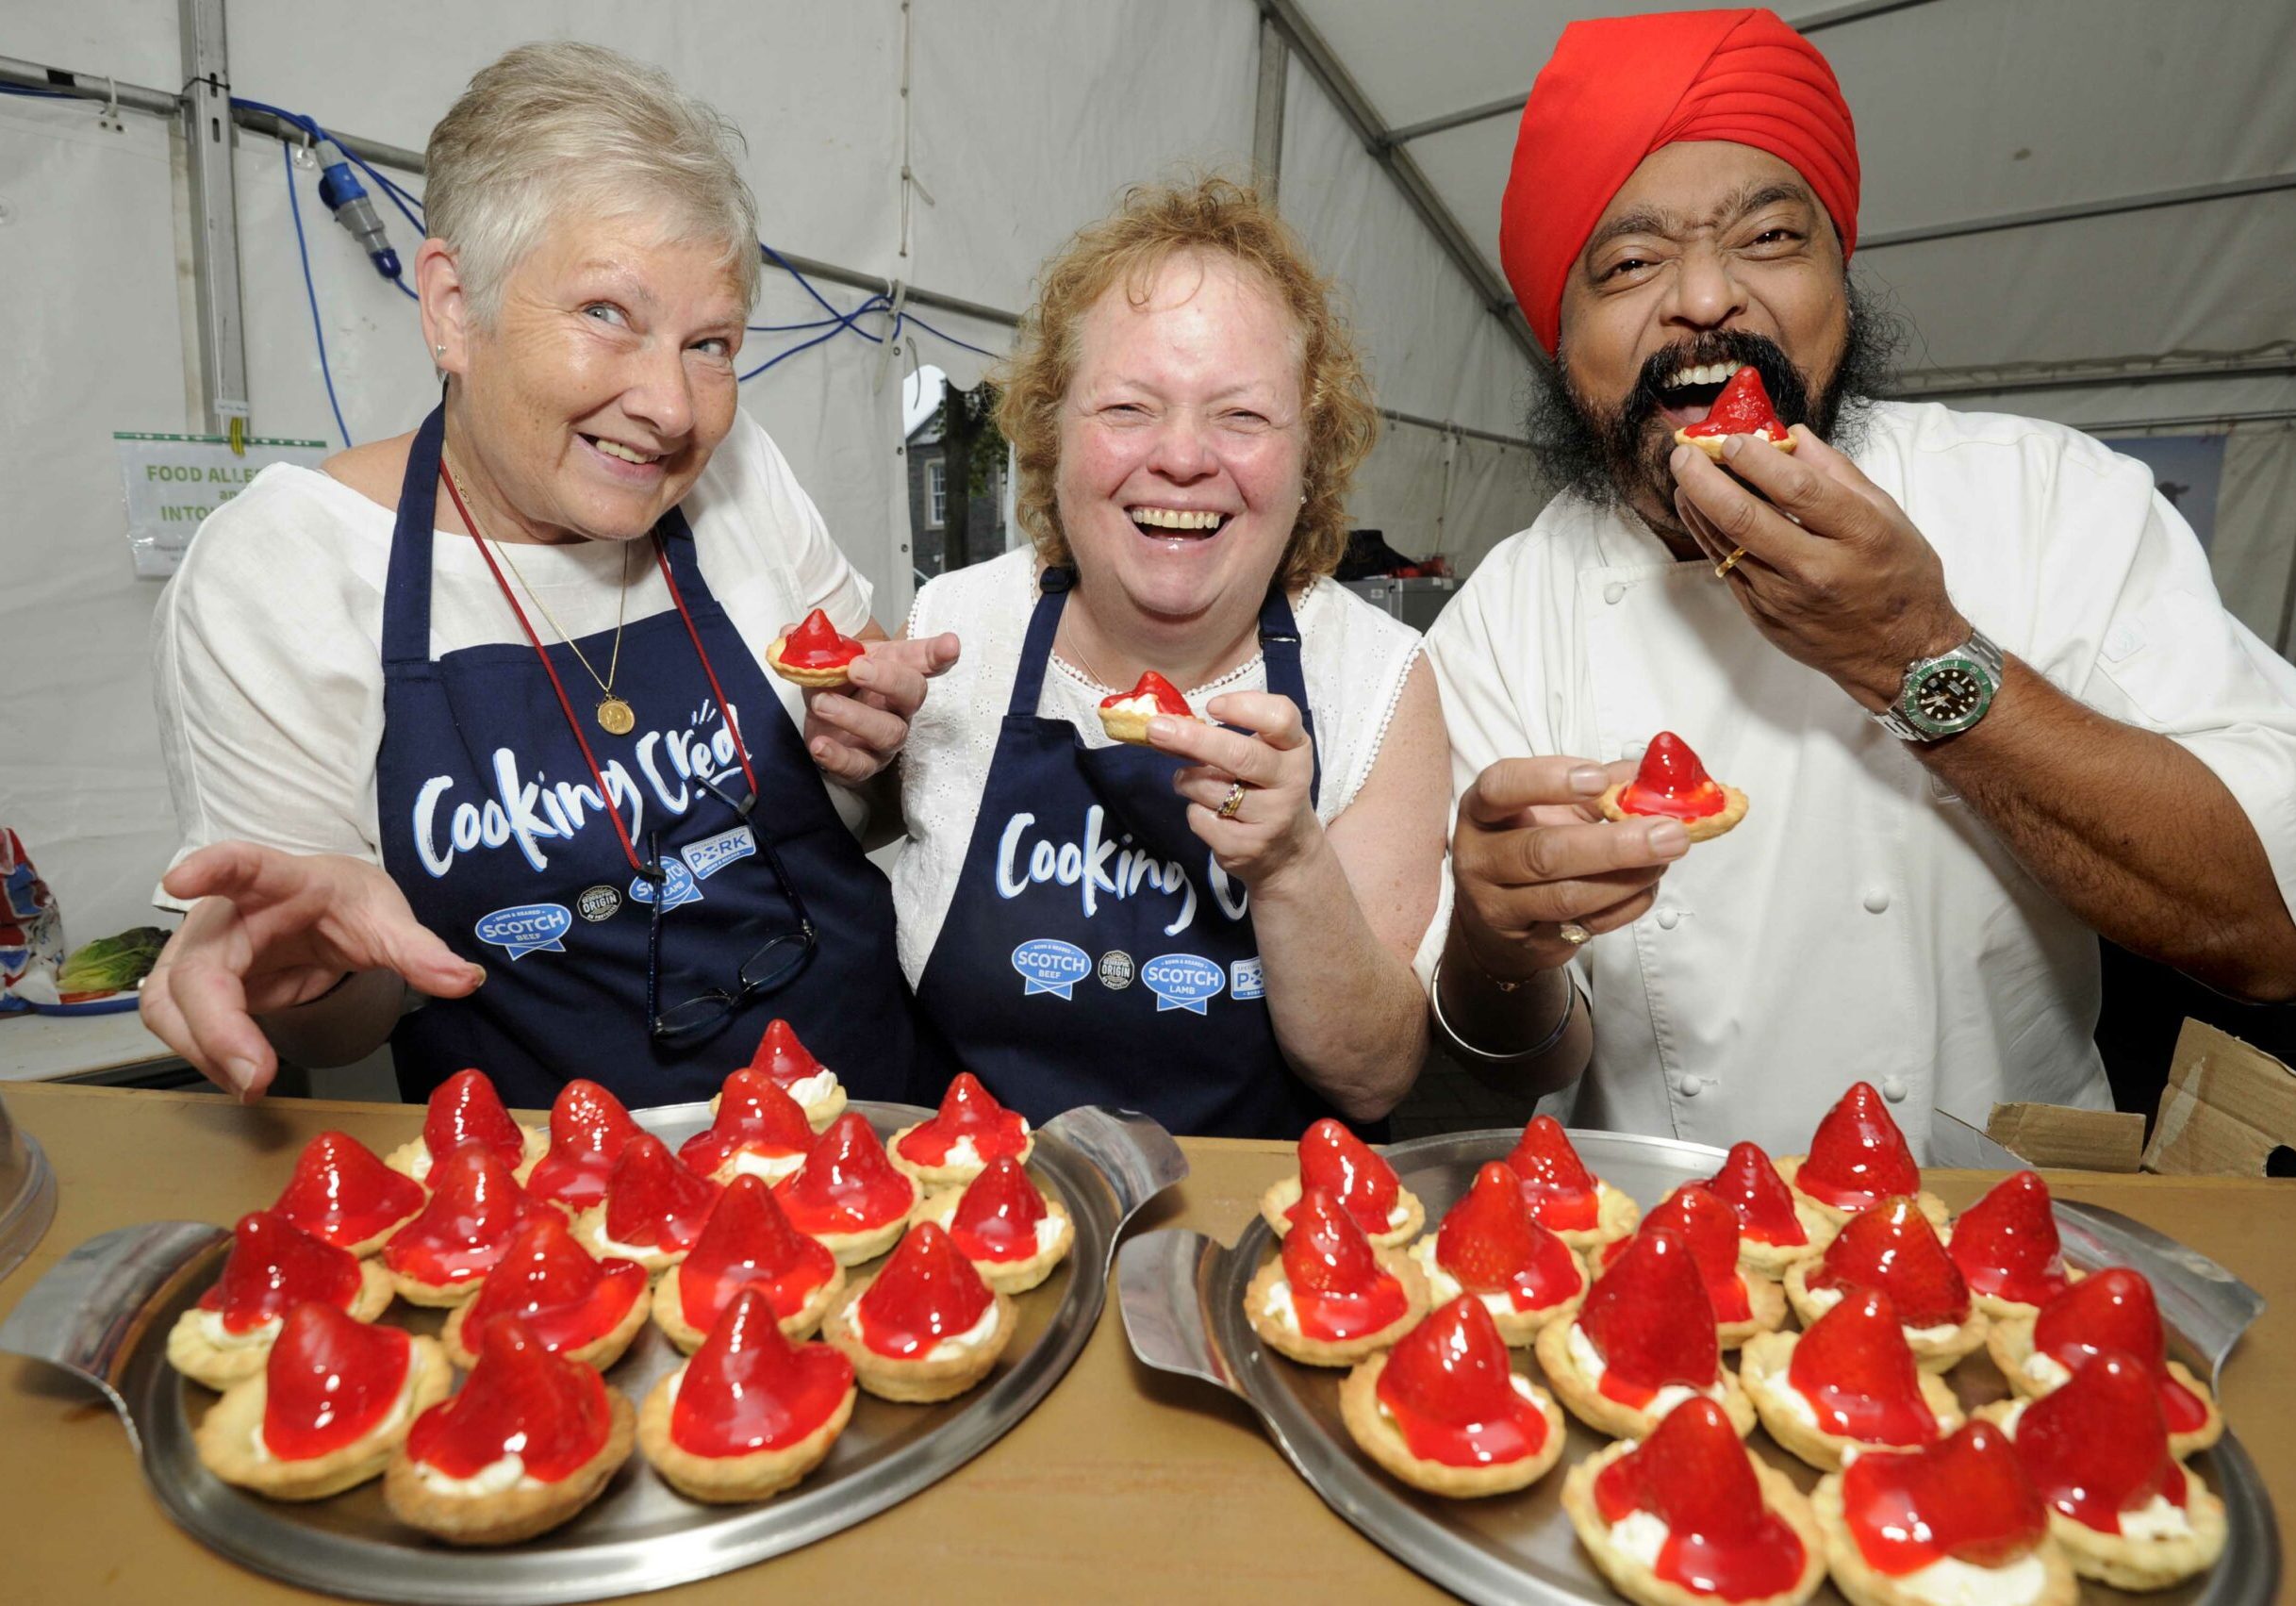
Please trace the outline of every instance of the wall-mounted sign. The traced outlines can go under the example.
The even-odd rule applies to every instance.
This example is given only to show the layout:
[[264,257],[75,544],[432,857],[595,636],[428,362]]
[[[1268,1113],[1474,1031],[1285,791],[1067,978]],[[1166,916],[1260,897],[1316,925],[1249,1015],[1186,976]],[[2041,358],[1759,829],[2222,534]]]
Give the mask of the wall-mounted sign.
[[138,576],[165,579],[173,573],[201,522],[248,485],[268,465],[285,462],[314,469],[334,450],[324,441],[252,438],[244,441],[244,454],[236,454],[223,437],[114,432],[114,439],[124,479],[127,538]]

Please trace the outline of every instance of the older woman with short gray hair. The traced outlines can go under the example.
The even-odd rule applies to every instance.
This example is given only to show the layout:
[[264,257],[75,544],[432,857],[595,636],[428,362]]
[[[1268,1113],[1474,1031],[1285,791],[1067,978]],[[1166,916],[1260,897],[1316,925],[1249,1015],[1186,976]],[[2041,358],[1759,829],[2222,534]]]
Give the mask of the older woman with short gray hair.
[[[653,70],[597,46],[562,42],[516,48],[478,75],[434,131],[428,153],[428,239],[415,257],[423,338],[443,382],[442,403],[412,432],[346,450],[315,471],[273,465],[205,524],[157,613],[155,654],[163,739],[184,839],[162,899],[189,912],[143,991],[144,1018],[174,1050],[243,1099],[264,1090],[282,1053],[307,1065],[344,1063],[389,1039],[403,1093],[419,1099],[463,1067],[484,1068],[512,1104],[547,1105],[571,1078],[594,1079],[634,1104],[706,1098],[780,1017],[856,1097],[899,1096],[915,1051],[886,886],[857,842],[858,787],[887,763],[955,640],[888,643],[870,617],[869,595],[768,436],[739,411],[735,365],[759,277],[754,208],[731,124]],[[813,611],[865,646],[843,690],[804,690],[768,672],[768,648]]]

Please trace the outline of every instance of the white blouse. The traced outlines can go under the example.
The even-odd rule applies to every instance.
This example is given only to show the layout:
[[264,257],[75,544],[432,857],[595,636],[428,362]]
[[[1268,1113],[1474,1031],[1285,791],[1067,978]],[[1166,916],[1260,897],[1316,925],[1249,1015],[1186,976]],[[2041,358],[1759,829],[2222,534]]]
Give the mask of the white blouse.
[[[1580,951],[1596,1022],[1593,1062],[1576,1092],[1578,1123],[1724,1145],[1750,1137],[1776,1153],[1800,1152],[1823,1110],[1855,1079],[1875,1083],[1918,1153],[1924,1153],[1933,1106],[1982,1129],[1996,1100],[2110,1108],[2110,1092],[2092,1039],[2101,989],[2096,937],[2032,880],[1978,816],[1831,682],[1767,643],[1705,562],[1678,562],[1638,519],[1563,497],[1488,557],[1432,628],[1429,638],[1453,746],[1455,793],[1499,757],[1553,753],[1610,761],[1637,754],[1658,730],[1673,729],[1752,804],[1743,824],[1667,869],[1654,911]],[[2201,546],[2140,465],[2055,423],[1921,405],[1879,404],[1856,462],[1936,547],[1959,611],[2064,692],[2109,718],[2170,737],[2216,772],[2258,831],[2283,897],[2296,901],[2296,671],[2222,610]]]
[[[1035,554],[1026,548],[935,578],[917,593],[907,625],[913,637],[954,631],[964,646],[958,663],[933,682],[901,757],[901,792],[908,835],[892,871],[900,960],[913,985],[920,978],[953,900],[1014,683],[1015,671],[1038,593]],[[1324,578],[1293,602],[1321,773],[1317,815],[1328,825],[1352,803],[1371,772],[1409,672],[1423,650],[1419,633]],[[1054,654],[1036,713],[1074,724],[1088,746],[1110,746],[1097,709],[1113,691]],[[1258,654],[1218,680],[1183,690],[1192,704],[1227,692],[1265,689],[1265,663]]]

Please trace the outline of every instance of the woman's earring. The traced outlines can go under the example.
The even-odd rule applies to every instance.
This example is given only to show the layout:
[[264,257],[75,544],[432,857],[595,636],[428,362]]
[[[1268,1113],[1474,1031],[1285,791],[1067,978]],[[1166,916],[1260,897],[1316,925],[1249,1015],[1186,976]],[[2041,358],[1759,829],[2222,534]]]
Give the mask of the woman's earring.
[[442,360],[447,352],[444,343],[435,344],[434,350],[437,357]]

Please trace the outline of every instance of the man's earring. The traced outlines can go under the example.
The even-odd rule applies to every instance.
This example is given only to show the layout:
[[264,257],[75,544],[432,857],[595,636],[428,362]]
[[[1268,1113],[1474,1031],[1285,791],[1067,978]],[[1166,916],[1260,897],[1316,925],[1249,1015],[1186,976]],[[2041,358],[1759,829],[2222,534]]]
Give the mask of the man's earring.
[[434,349],[437,358],[442,360],[446,353],[446,346],[442,343],[435,345]]

